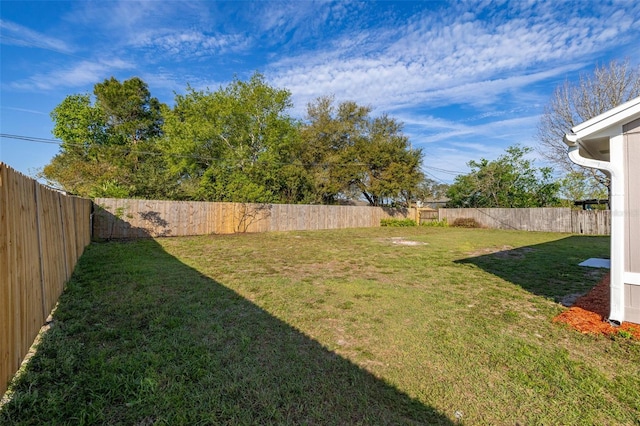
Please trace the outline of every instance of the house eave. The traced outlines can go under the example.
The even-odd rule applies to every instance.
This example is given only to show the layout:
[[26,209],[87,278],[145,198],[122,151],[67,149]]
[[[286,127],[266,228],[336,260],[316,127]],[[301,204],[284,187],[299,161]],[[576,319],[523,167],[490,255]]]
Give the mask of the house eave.
[[631,121],[640,118],[640,97],[637,97],[615,108],[573,127],[570,132],[566,133],[563,138],[564,143],[569,146],[569,155],[572,161],[583,166],[598,168],[602,170],[611,171],[610,158],[610,138],[622,133],[622,126]]
[[570,133],[565,135],[565,141],[568,145],[573,146],[581,140],[590,139],[596,137],[603,136],[606,130],[616,126],[620,126],[625,123],[631,121],[640,117],[640,97],[637,97],[608,111],[582,123],[572,128]]

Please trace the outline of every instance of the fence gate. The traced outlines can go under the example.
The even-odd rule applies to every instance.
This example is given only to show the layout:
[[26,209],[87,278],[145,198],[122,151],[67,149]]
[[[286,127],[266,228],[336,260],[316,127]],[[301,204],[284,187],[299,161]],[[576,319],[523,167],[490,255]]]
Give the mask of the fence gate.
[[437,221],[438,219],[438,210],[430,208],[419,208],[418,211],[418,219],[419,217],[418,223],[421,224],[426,222]]

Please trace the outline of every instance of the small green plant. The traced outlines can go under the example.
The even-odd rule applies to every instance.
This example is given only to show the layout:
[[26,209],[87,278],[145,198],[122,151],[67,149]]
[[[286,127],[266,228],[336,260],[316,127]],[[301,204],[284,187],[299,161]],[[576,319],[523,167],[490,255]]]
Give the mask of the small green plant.
[[399,219],[390,218],[386,219],[381,219],[381,223],[380,224],[381,226],[394,227],[407,227],[416,226],[416,222],[414,220],[410,219]]
[[480,228],[483,226],[473,218],[456,218],[453,223],[452,226],[456,227],[469,228]]
[[621,329],[617,331],[618,336],[619,336],[625,339],[631,339],[633,336],[633,332]]
[[114,212],[114,216],[118,219],[122,219],[124,215],[125,211],[125,208],[123,207],[117,207]]
[[446,218],[445,218],[441,220],[435,220],[421,223],[421,226],[434,227],[448,227],[449,225]]

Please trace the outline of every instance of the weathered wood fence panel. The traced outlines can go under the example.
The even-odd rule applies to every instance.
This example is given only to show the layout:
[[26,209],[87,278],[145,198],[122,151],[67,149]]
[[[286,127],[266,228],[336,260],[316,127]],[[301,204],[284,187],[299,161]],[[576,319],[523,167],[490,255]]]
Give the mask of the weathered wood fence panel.
[[598,235],[611,235],[611,214],[609,210],[575,210],[571,212],[572,216],[572,232],[577,234]]
[[597,235],[610,235],[610,212],[602,210],[573,210],[569,208],[456,208],[441,208],[438,212],[439,220],[446,219],[449,224],[453,224],[456,219],[473,219],[484,227],[496,229],[506,229],[551,232],[558,232]]
[[93,233],[96,238],[110,239],[218,234],[227,234],[239,232],[256,232],[331,229],[380,226],[380,219],[393,217],[400,218],[414,217],[413,209],[396,209],[362,206],[287,205],[282,204],[218,203],[209,202],[159,201],[99,198],[95,200],[94,226]]
[[47,317],[55,305],[81,254],[91,238],[91,200],[69,197],[45,187],[0,163],[0,395],[5,392],[8,382],[16,371]]

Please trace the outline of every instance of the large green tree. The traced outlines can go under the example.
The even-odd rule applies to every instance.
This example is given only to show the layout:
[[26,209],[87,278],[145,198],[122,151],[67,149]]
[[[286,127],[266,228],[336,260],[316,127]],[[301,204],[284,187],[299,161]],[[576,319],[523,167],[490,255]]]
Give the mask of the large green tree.
[[116,78],[112,77],[94,86],[94,94],[96,98],[96,106],[101,112],[108,127],[108,131],[113,138],[112,143],[120,143],[124,145],[131,145],[160,136],[162,132],[163,119],[161,109],[161,104],[157,98],[152,97],[146,84],[140,78],[134,77],[121,83]]
[[256,73],[247,82],[236,79],[230,84],[215,91],[188,89],[186,95],[177,95],[174,108],[166,113],[164,147],[172,166],[172,170],[189,198],[216,201],[251,202],[285,202],[292,203],[304,200],[309,186],[304,169],[296,158],[299,148],[299,136],[297,124],[287,112],[292,105],[289,91],[269,86],[262,75]]
[[366,125],[367,119],[370,109],[360,106],[353,102],[344,102],[337,106],[334,106],[332,97],[326,96],[317,99],[307,105],[307,113],[306,122],[301,131],[303,145],[300,154],[313,182],[313,203],[330,204],[336,202],[338,198],[348,198],[351,183],[355,180],[359,166],[356,162],[356,143]]
[[411,148],[408,137],[402,134],[402,125],[386,115],[371,119],[367,124],[365,137],[359,138],[356,146],[357,160],[363,163],[353,184],[358,189],[371,205],[388,205],[394,203],[401,203],[407,205],[412,199],[418,185],[423,177],[420,167],[422,156],[421,150]]
[[51,182],[72,193],[92,197],[102,196],[164,198],[171,196],[173,188],[167,179],[166,166],[157,141],[162,134],[163,119],[160,102],[151,96],[146,83],[137,77],[121,82],[112,77],[95,85],[93,96],[86,94],[69,95],[50,113],[54,123],[53,135],[62,140],[60,151],[44,169],[42,175]]
[[307,121],[301,132],[303,144],[300,156],[303,160],[313,183],[313,201],[320,203],[332,203],[341,198],[357,198],[362,197],[374,206],[410,201],[417,186],[423,176],[420,170],[422,151],[412,149],[408,139],[402,132],[402,125],[388,116],[371,117],[371,108],[358,105],[351,101],[342,102],[335,107],[333,97],[320,97],[307,106]]
[[455,182],[448,188],[447,195],[450,200],[448,204],[452,207],[501,207],[514,208],[556,206],[559,202],[557,195],[559,184],[553,180],[551,168],[547,167],[536,168],[532,160],[527,159],[526,155],[531,152],[532,148],[515,145],[507,148],[506,153],[493,161],[482,159],[478,161],[472,161],[468,163],[471,169],[470,173],[456,177]]

